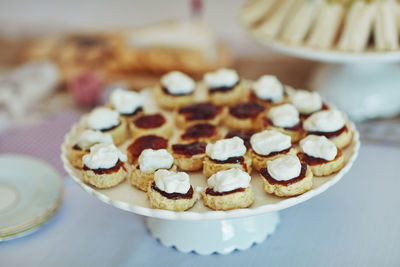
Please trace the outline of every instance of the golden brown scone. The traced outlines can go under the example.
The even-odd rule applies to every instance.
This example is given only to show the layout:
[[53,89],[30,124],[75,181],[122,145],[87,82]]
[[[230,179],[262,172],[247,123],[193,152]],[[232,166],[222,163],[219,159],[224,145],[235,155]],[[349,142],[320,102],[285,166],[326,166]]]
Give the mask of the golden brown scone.
[[301,161],[305,162],[310,167],[312,172],[313,172],[314,176],[326,176],[336,172],[343,168],[345,164],[343,152],[339,148],[336,156],[335,159],[331,160],[332,161],[327,161],[323,159],[311,157],[301,152],[297,154],[297,155]]
[[225,116],[226,111],[226,107],[217,106],[208,102],[203,103],[198,103],[180,108],[176,111],[175,118],[175,122],[178,127],[183,128],[187,128],[196,124],[202,123],[206,123],[216,125],[218,125]]
[[252,149],[250,149],[249,153],[252,160],[252,164],[254,168],[259,172],[262,168],[266,168],[266,162],[270,160],[273,160],[285,155],[296,155],[297,151],[293,146],[288,149],[283,151],[277,152],[273,152],[266,156],[263,156],[258,154]]
[[77,168],[83,168],[83,164],[82,157],[87,154],[91,153],[90,152],[89,150],[83,150],[78,147],[75,147],[75,146],[70,149],[69,158],[71,165]]
[[228,112],[226,116],[225,123],[230,129],[235,130],[242,130],[247,131],[251,130],[256,131],[260,129],[259,125],[260,125],[263,114],[265,108],[261,105],[255,102],[246,102],[244,103],[240,103],[236,105],[230,107]]
[[208,207],[215,210],[228,210],[244,208],[248,208],[253,204],[254,200],[254,195],[250,185],[245,190],[219,195],[212,195],[207,192],[207,188],[200,192],[203,202],[203,204]]
[[226,105],[231,106],[229,105],[234,105],[239,102],[245,99],[247,91],[242,81],[238,81],[240,82],[236,85],[231,90],[224,92],[218,92],[220,91],[213,92],[209,92],[209,97],[210,101],[216,105],[222,105],[220,106]]
[[338,148],[342,149],[346,147],[350,144],[352,140],[353,134],[347,124],[346,126],[347,130],[343,131],[342,133],[335,137],[329,138]]
[[162,209],[174,211],[178,211],[178,212],[187,210],[194,206],[197,200],[197,193],[193,187],[192,185],[190,190],[188,191],[192,191],[192,195],[191,198],[181,198],[171,199],[167,197],[162,195],[160,192],[155,189],[155,182],[151,183],[147,191],[147,194],[151,207],[157,209]]
[[195,103],[195,92],[194,90],[191,94],[185,95],[175,95],[169,94],[165,92],[164,91],[161,85],[157,85],[154,89],[154,98],[159,106],[163,107],[162,108],[170,110],[178,108],[189,105]]
[[291,137],[291,141],[292,143],[296,143],[300,140],[305,136],[305,132],[303,129],[301,121],[300,123],[295,126],[291,128],[283,128],[274,126],[271,120],[270,121],[267,117],[263,117],[262,120],[262,125],[260,128],[263,130],[276,130]]
[[178,144],[172,145],[172,152],[174,159],[175,164],[182,170],[187,171],[195,171],[200,170],[203,166],[203,162],[205,157],[205,153],[206,143],[202,142],[195,142],[188,144]]
[[150,114],[139,116],[129,123],[129,127],[131,135],[134,139],[141,136],[150,135],[155,135],[167,138],[167,139],[171,137],[173,130],[171,123],[163,114],[158,113],[156,114]]
[[210,177],[212,175],[218,172],[223,170],[227,170],[233,168],[238,168],[248,173],[251,173],[252,169],[252,161],[249,155],[245,154],[243,157],[243,162],[235,163],[220,163],[214,160],[210,159],[210,157],[206,156],[203,163],[203,173],[206,177]]
[[266,109],[288,103],[290,103],[289,98],[287,94],[285,94],[283,100],[275,103],[269,100],[264,100],[257,97],[253,90],[250,90],[248,94],[248,100],[254,102],[255,102],[265,107]]
[[[145,192],[146,192],[153,182],[154,180],[154,172],[150,173],[146,173],[141,171],[138,164],[134,164],[133,166],[132,164],[132,170],[129,181],[132,185]],[[176,171],[176,166],[174,165],[168,170],[172,171]]]
[[120,118],[120,120],[119,118],[120,124],[115,127],[111,128],[112,129],[101,130],[101,132],[110,134],[112,136],[114,144],[117,146],[121,144],[128,138],[128,134],[127,123],[125,120]]
[[308,165],[307,167],[304,178],[298,181],[295,181],[296,177],[291,180],[281,183],[278,181],[274,180],[275,182],[271,182],[267,179],[265,177],[266,168],[261,170],[262,175],[263,187],[264,191],[268,193],[273,194],[280,197],[287,197],[299,195],[304,193],[308,191],[312,188],[313,182],[313,174],[310,167]]
[[122,162],[118,162],[116,166],[101,174],[96,173],[96,170],[92,170],[84,166],[83,170],[82,171],[82,177],[84,182],[92,185],[96,187],[101,189],[108,188],[115,186],[124,181],[127,175],[127,172]]
[[179,140],[180,143],[191,143],[196,141],[210,143],[220,139],[222,137],[220,132],[218,128],[214,125],[206,123],[201,123],[192,126],[186,129],[182,135],[180,135]]

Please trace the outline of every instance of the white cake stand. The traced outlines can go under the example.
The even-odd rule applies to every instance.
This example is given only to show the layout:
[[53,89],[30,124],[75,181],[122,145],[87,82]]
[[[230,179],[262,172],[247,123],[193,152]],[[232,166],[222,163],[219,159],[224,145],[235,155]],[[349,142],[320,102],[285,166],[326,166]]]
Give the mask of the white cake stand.
[[[258,174],[253,173],[251,184],[255,197],[255,201],[251,208],[226,211],[214,211],[203,206],[202,201],[198,201],[189,211],[181,212],[175,212],[150,208],[147,198],[145,193],[133,187],[126,181],[113,188],[100,190],[86,184],[82,181],[80,171],[72,166],[67,158],[68,149],[72,146],[77,134],[82,130],[85,125],[82,118],[81,122],[77,123],[66,136],[61,148],[62,152],[61,157],[65,169],[74,181],[87,192],[108,204],[146,217],[146,224],[152,236],[160,240],[162,244],[169,247],[173,246],[180,251],[185,252],[193,251],[199,254],[206,255],[216,252],[222,254],[228,254],[236,249],[243,250],[248,248],[255,243],[261,243],[270,235],[274,233],[279,222],[278,211],[298,204],[320,194],[339,181],[351,167],[357,156],[360,144],[359,135],[353,123],[350,123],[350,128],[354,133],[351,145],[344,150],[346,164],[343,169],[333,175],[325,177],[315,177],[313,189],[299,196],[288,198],[279,198],[265,193],[262,188],[262,177]],[[206,186],[206,179],[200,172],[190,174],[193,187],[198,191]]]
[[369,51],[361,53],[342,52],[337,50],[319,50],[301,46],[293,46],[271,39],[263,39],[249,32],[250,36],[256,40],[262,45],[286,54],[301,58],[313,60],[325,63],[318,67],[311,77],[309,87],[314,90],[318,90],[326,100],[336,105],[347,113],[353,120],[360,121],[380,117],[390,117],[400,113],[400,64],[400,51],[382,52]]

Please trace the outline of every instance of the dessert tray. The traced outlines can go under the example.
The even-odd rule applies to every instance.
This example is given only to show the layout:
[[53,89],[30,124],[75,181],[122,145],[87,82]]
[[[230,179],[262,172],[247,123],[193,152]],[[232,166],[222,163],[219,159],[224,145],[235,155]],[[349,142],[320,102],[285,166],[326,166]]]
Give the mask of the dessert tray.
[[[274,232],[279,222],[279,215],[277,211],[296,205],[322,193],[341,179],[350,169],[358,154],[360,144],[359,135],[353,123],[349,121],[349,128],[354,134],[350,145],[343,150],[346,164],[339,172],[329,176],[315,178],[312,190],[295,197],[281,198],[265,193],[262,188],[261,175],[253,171],[251,183],[254,193],[255,201],[250,208],[225,211],[214,211],[204,206],[200,199],[189,211],[177,212],[151,208],[145,192],[135,188],[126,180],[113,188],[105,189],[98,189],[83,182],[80,170],[73,167],[68,159],[68,149],[73,146],[77,134],[83,130],[86,124],[87,116],[82,116],[81,120],[73,126],[67,134],[61,147],[61,157],[65,169],[71,177],[82,189],[104,202],[118,208],[141,215],[146,216],[146,224],[151,234],[166,246],[173,246],[180,251],[185,252],[195,251],[200,254],[210,254],[216,252],[222,254],[227,254],[237,249],[248,249],[252,244],[262,242],[266,237]],[[189,173],[192,186],[199,192],[207,186],[207,180],[201,171]],[[152,91],[146,91],[150,95],[147,100],[152,103],[145,103],[150,109],[157,109],[152,99]],[[118,147],[124,152],[131,140]],[[166,113],[167,117],[171,115]]]

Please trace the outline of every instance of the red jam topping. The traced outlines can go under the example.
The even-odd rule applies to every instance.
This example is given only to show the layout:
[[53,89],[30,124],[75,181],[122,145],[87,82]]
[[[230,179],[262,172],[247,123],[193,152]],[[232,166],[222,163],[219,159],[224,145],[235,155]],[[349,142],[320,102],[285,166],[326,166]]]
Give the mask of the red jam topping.
[[209,88],[209,93],[213,93],[220,92],[225,93],[230,91],[234,88],[239,84],[240,80],[237,83],[232,86],[225,86],[221,87]]
[[138,113],[143,111],[143,109],[144,108],[140,107],[138,108],[134,111],[130,113],[121,113],[121,115],[126,116],[133,116],[137,114],[138,114]]
[[188,121],[199,120],[210,120],[214,119],[216,115],[220,112],[222,108],[218,106],[216,106],[211,103],[197,103],[199,104],[194,104],[186,107],[180,108],[178,111],[179,114],[183,114],[183,115]]
[[152,149],[156,150],[161,149],[166,149],[168,145],[168,141],[165,139],[161,137],[154,135],[146,135],[148,136],[144,136],[137,138],[132,144],[131,143],[127,149],[128,152],[135,158],[139,157],[143,150],[148,149]]
[[175,94],[170,92],[167,88],[163,86],[162,89],[162,91],[166,94],[174,96],[180,96],[189,95],[193,94],[194,90],[190,92],[186,93],[181,93]]
[[[300,151],[297,155],[301,161],[306,163],[307,164],[311,166],[327,163],[330,161],[320,158],[313,157],[301,152]],[[336,156],[334,160],[341,156],[342,154],[342,152],[339,148]]]
[[247,149],[249,149],[251,147],[250,140],[251,136],[255,133],[251,131],[231,131],[224,137],[227,138],[231,138],[237,136],[244,140],[244,143]]
[[286,186],[288,186],[297,182],[301,180],[305,177],[307,169],[307,165],[303,163],[301,165],[301,170],[300,175],[289,180],[283,181],[279,181],[274,179],[269,173],[267,168],[262,168],[260,171],[260,172],[265,179],[271,184],[278,184]]
[[141,116],[133,121],[134,124],[139,128],[148,129],[153,128],[157,128],[162,126],[166,121],[166,120],[163,115],[159,114],[154,114],[150,115],[145,115]]
[[234,193],[239,192],[244,192],[245,190],[245,188],[239,188],[229,191],[223,192],[219,192],[215,191],[211,188],[207,188],[206,190],[206,194],[216,196],[220,196]]
[[[299,123],[292,127],[283,127],[283,128],[284,129],[290,131],[298,131],[302,130],[302,123],[300,120]],[[270,126],[275,127],[282,128],[277,126],[275,126],[271,120],[269,118],[265,117],[263,119],[263,123],[264,127]]]
[[216,126],[209,124],[204,123],[202,124],[197,124],[190,127],[186,129],[185,133],[181,136],[183,140],[184,139],[197,139],[203,137],[210,137],[216,134],[217,130]]
[[186,194],[176,193],[168,193],[163,191],[158,188],[157,187],[155,183],[152,184],[152,189],[156,191],[166,198],[175,200],[176,199],[191,199],[193,196],[194,191],[192,185]]
[[324,110],[328,110],[329,108],[327,104],[325,103],[323,103],[321,109],[316,111],[309,114],[306,114],[300,113],[300,118],[304,120],[305,119],[306,119],[314,113],[320,111]]
[[176,144],[172,146],[173,152],[177,154],[183,155],[187,157],[190,157],[194,155],[200,154],[204,154],[205,152],[206,146],[207,144],[203,142],[192,142],[194,143],[186,144]]
[[231,164],[241,164],[242,167],[245,172],[248,172],[247,165],[245,164],[244,157],[242,156],[238,157],[231,157],[226,160],[220,161],[222,160],[217,160],[209,158],[214,162],[220,164],[230,163]]
[[229,109],[229,113],[233,116],[237,118],[243,119],[254,118],[258,115],[265,110],[265,108],[259,104],[255,102],[250,102],[246,103],[243,103],[233,106]]
[[108,128],[102,129],[100,129],[101,132],[105,132],[110,131],[118,127],[121,123],[120,122],[116,125]]
[[121,167],[126,171],[126,169],[123,162],[119,161],[118,161],[115,166],[107,169],[103,168],[95,169],[91,169],[84,165],[83,169],[86,170],[91,170],[96,174],[100,175],[105,174],[110,174],[118,171]]
[[345,125],[340,129],[336,131],[332,132],[328,132],[312,131],[308,132],[308,134],[324,136],[328,138],[333,138],[338,136],[344,132],[347,132],[348,130],[347,126]]
[[267,155],[261,155],[257,153],[253,150],[254,152],[255,153],[260,156],[263,157],[270,157],[280,154],[287,154],[290,150],[292,147],[292,146],[287,149],[280,151],[272,152]]

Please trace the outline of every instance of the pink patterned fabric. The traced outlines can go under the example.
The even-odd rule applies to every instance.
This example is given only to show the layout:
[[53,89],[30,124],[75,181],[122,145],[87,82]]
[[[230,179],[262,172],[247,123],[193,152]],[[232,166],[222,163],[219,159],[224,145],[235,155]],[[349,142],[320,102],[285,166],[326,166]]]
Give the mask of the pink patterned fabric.
[[80,115],[77,111],[71,110],[66,110],[52,116],[45,121],[40,123],[22,128],[13,129],[0,134],[0,154],[6,153],[23,154],[33,156],[39,158],[48,162],[64,175],[66,174],[63,168],[60,157],[60,147],[63,141],[64,136],[69,130],[73,123],[78,122]]

